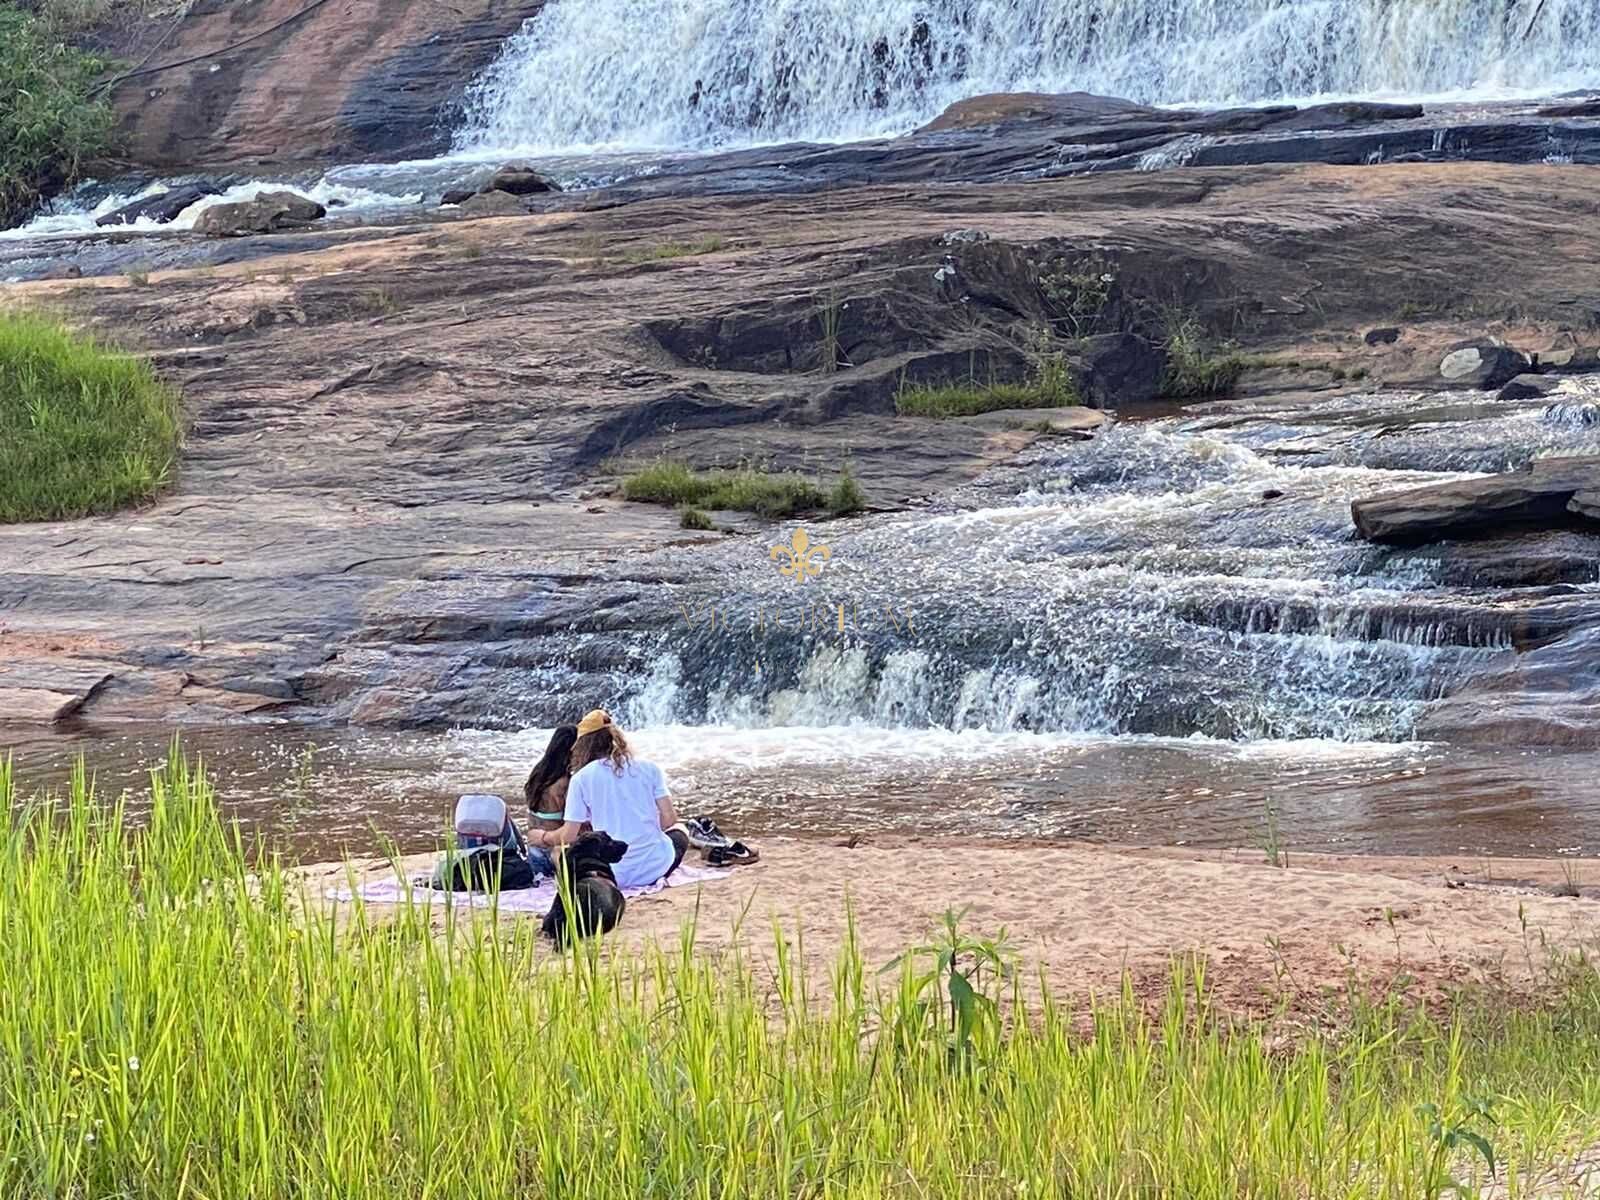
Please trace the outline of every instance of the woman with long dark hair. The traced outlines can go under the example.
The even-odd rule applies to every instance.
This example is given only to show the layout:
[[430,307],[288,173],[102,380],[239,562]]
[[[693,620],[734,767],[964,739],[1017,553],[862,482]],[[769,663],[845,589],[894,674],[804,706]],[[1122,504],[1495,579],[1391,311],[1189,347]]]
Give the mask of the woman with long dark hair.
[[687,832],[681,828],[661,768],[632,754],[622,731],[603,710],[594,710],[579,723],[571,760],[572,773],[566,795],[564,822],[557,830],[543,830],[533,835],[534,845],[555,849],[575,841],[586,825],[627,845],[627,852],[613,868],[617,883],[623,887],[645,887],[670,875],[680,864],[690,844]]
[[563,824],[573,745],[577,738],[577,726],[569,724],[556,726],[541,758],[532,769],[524,787],[524,795],[536,829],[554,829]]

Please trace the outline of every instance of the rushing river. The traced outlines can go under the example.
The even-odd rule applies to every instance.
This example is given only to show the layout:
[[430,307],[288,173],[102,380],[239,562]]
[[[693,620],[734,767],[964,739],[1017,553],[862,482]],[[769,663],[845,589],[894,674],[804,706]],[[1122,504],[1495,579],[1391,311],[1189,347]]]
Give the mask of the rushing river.
[[[482,788],[514,795],[550,724],[601,701],[615,707],[646,753],[664,763],[685,806],[749,834],[916,833],[1240,846],[1264,837],[1270,807],[1292,848],[1465,854],[1600,853],[1600,754],[1463,746],[1418,740],[1418,723],[1431,704],[1511,656],[1505,619],[1529,594],[1475,583],[1437,553],[1381,551],[1353,538],[1348,502],[1377,490],[1514,466],[1540,455],[1600,452],[1600,384],[1577,378],[1552,400],[1512,404],[1401,392],[1212,406],[1118,426],[1087,445],[1050,439],[936,507],[814,526],[810,580],[781,573],[793,555],[752,537],[629,563],[617,582],[656,580],[579,630],[493,652],[507,722],[524,730],[409,734],[264,726],[185,732],[187,748],[207,756],[234,810],[314,858],[394,842],[408,851],[432,845],[454,794]],[[75,752],[87,750],[107,789],[136,788],[172,731],[125,729],[75,736],[12,733],[23,780],[58,781]],[[1600,604],[1600,561],[1561,593]]]

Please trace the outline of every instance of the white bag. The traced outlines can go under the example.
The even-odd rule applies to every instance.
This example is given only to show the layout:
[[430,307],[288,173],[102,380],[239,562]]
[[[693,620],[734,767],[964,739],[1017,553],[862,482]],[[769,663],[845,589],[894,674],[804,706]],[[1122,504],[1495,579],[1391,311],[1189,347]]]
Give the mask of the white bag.
[[457,802],[454,817],[454,828],[457,836],[490,839],[498,839],[506,827],[508,812],[506,803],[500,796],[485,794],[467,794],[460,797]]

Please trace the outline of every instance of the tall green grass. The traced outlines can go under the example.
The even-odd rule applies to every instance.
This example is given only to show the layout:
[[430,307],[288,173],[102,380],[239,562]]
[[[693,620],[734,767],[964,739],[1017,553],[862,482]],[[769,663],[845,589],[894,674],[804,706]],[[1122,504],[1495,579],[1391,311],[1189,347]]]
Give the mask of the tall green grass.
[[111,510],[149,498],[171,481],[183,432],[176,394],[158,379],[146,361],[112,351],[39,315],[0,313],[0,524],[74,517]]
[[[460,912],[446,903],[330,915],[274,857],[253,852],[220,818],[204,774],[176,758],[154,777],[153,810],[136,827],[124,805],[97,796],[82,770],[61,802],[21,804],[0,832],[0,1196],[152,1200],[472,1198],[973,1197],[1413,1198],[1443,1195],[1455,1179],[1468,1197],[1490,1177],[1513,1182],[1563,1161],[1600,1135],[1600,988],[1590,967],[1574,968],[1536,1011],[1465,996],[1440,1018],[1388,1004],[1358,1008],[1341,1028],[1289,1038],[1217,1014],[1205,970],[1181,967],[1159,1012],[1124,997],[1076,1012],[1002,966],[995,944],[949,931],[887,974],[872,973],[851,941],[825,979],[809,976],[793,933],[775,933],[762,963],[697,952],[690,928],[678,944],[638,954],[585,950],[560,958],[536,944],[535,922]],[[0,766],[0,812],[16,805],[10,770]]]

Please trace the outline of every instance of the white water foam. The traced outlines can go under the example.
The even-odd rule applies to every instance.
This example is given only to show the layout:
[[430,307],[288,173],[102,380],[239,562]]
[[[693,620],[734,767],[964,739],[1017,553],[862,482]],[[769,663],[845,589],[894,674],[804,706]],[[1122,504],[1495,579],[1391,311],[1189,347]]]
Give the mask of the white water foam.
[[458,151],[556,152],[607,147],[688,147],[794,139],[830,141],[905,133],[959,99],[992,92],[1082,90],[1165,104],[1217,104],[1344,96],[1490,98],[1540,95],[1600,85],[1600,27],[1593,0],[1138,0],[1108,5],[1099,0],[641,0],[552,0],[515,36],[473,90],[469,125],[456,140]]
[[94,232],[114,233],[176,231],[192,229],[202,212],[217,205],[251,200],[263,192],[288,190],[323,204],[334,214],[351,214],[420,203],[423,193],[393,194],[334,181],[329,175],[308,186],[292,182],[254,181],[236,185],[220,193],[202,198],[183,211],[168,224],[145,219],[99,231],[96,220],[133,202],[168,190],[170,185],[161,182],[138,191],[108,195],[93,205],[74,204],[68,197],[22,226],[0,231],[0,240],[79,237]]

